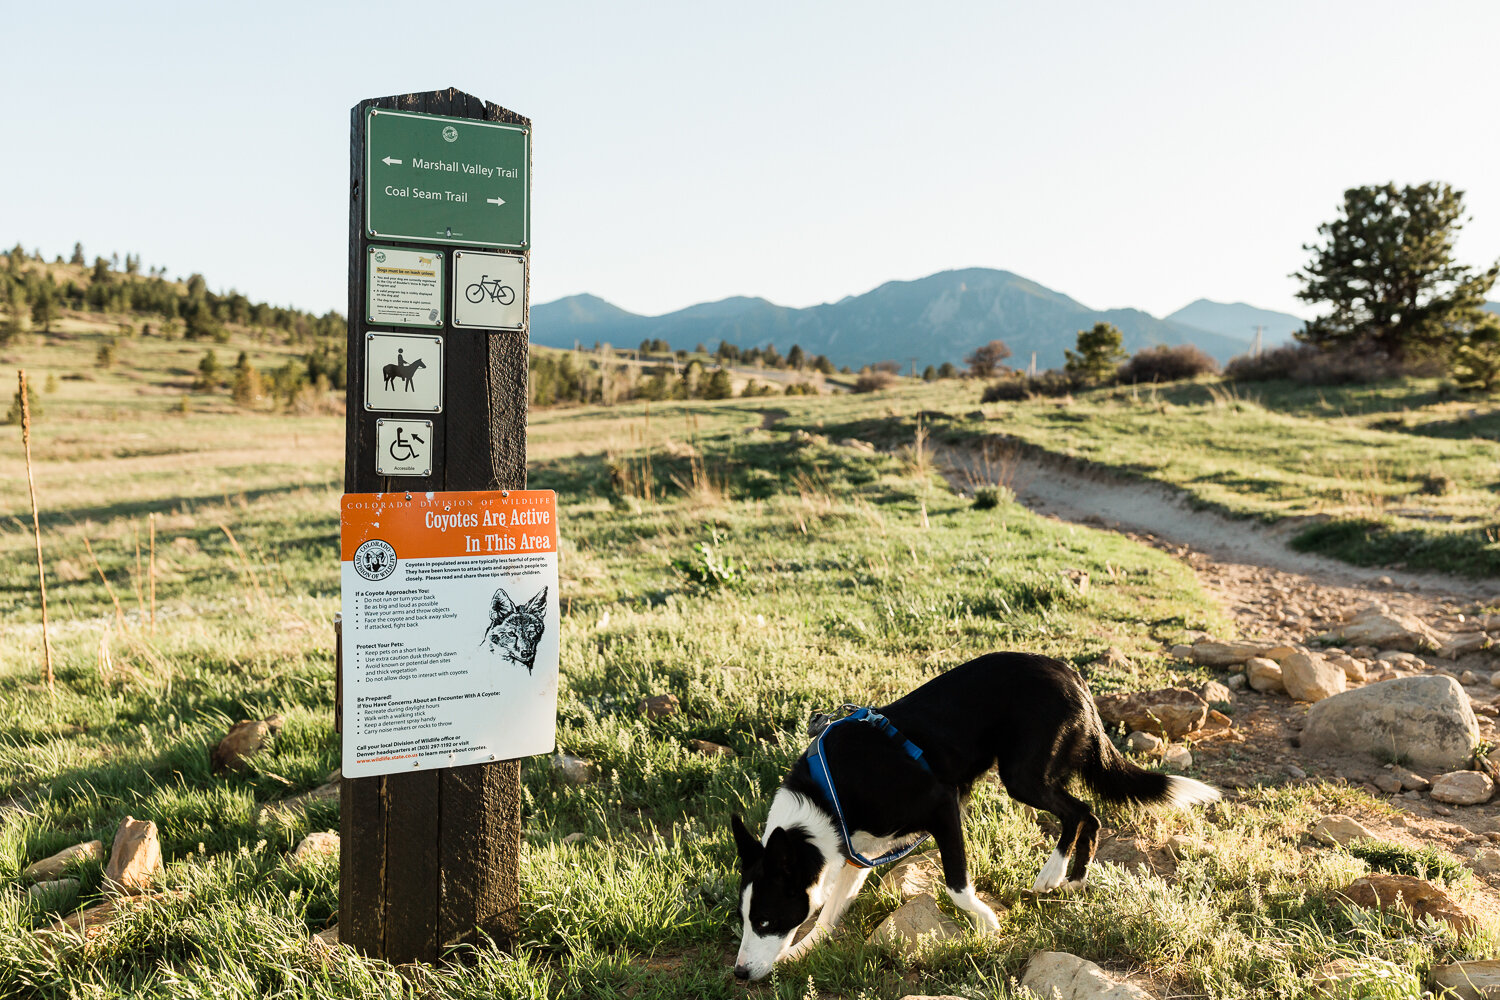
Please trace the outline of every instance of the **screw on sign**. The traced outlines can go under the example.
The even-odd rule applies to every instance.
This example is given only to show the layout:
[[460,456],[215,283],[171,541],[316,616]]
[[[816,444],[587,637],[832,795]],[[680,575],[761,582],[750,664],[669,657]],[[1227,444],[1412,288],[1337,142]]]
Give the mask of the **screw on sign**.
[[[349,324],[349,404],[346,411],[345,493],[381,497],[401,508],[381,515],[365,542],[376,542],[362,563],[367,571],[389,573],[383,580],[366,579],[348,548],[343,579],[362,596],[344,609],[340,695],[342,737],[376,745],[397,740],[398,732],[367,736],[365,729],[416,725],[421,706],[390,707],[388,716],[355,722],[369,705],[344,696],[384,668],[370,668],[371,644],[352,637],[364,623],[387,641],[426,610],[389,605],[393,590],[438,592],[434,583],[417,581],[425,561],[420,546],[385,529],[434,499],[509,489],[508,503],[525,496],[527,340],[525,266],[530,244],[531,121],[515,113],[454,89],[365,100],[351,109],[349,314],[367,321]],[[354,750],[364,765],[345,753],[355,772],[389,767],[385,773],[344,778],[341,794],[340,940],[367,954],[394,962],[435,961],[452,945],[488,937],[503,946],[514,941],[519,925],[520,780],[518,754],[532,749],[466,743],[436,717],[415,751]],[[489,672],[495,684],[546,684],[556,675],[543,659],[556,649],[556,628],[537,629],[532,602],[547,584],[525,577],[463,596],[448,629],[463,656],[480,655],[492,632],[509,672]],[[510,527],[419,529],[438,545],[460,546],[453,554],[429,553],[430,559],[473,557],[463,547],[472,544],[486,560],[507,560]],[[504,255],[512,269],[486,267],[458,282],[455,246]],[[503,328],[484,312],[483,325],[459,323],[455,308],[507,311]],[[493,617],[496,588],[504,590],[517,612]],[[497,696],[443,701],[438,706],[500,704]],[[470,508],[429,508],[434,517],[463,517]],[[427,330],[399,335],[388,328],[421,325]],[[551,615],[557,594],[553,585],[544,600]],[[394,626],[368,618],[384,609]],[[545,727],[533,733],[536,746],[549,739]],[[473,283],[480,303],[464,298]],[[555,715],[527,722],[555,724]]]

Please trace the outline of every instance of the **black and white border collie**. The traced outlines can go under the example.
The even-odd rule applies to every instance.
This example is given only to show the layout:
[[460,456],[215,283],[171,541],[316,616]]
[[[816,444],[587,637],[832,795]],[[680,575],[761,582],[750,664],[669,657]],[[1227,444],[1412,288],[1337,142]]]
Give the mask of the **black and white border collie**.
[[[947,894],[984,934],[999,929],[995,913],[977,896],[968,878],[961,812],[974,782],[994,765],[1012,799],[1058,816],[1062,835],[1033,885],[1038,893],[1083,885],[1101,824],[1085,803],[1067,791],[1074,775],[1098,796],[1111,802],[1168,803],[1181,809],[1217,800],[1220,792],[1200,781],[1145,770],[1126,760],[1111,743],[1081,675],[1061,661],[1023,653],[991,653],[949,670],[879,711],[925,755],[926,768],[877,727],[857,722],[836,726],[825,737],[823,751],[854,850],[870,859],[931,834],[940,852]],[[762,979],[779,960],[799,958],[832,930],[862,886],[870,869],[852,865],[834,812],[813,777],[806,752],[796,762],[772,801],[763,838],[757,841],[736,815],[731,819],[742,875],[740,902],[743,932],[734,971],[739,979]],[[820,910],[817,925],[793,946],[795,930]]]

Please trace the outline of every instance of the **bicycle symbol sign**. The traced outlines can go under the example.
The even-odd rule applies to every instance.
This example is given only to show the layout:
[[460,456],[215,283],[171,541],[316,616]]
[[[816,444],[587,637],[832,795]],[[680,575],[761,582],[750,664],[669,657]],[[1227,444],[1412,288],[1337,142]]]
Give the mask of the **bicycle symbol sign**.
[[453,254],[453,327],[492,330],[523,330],[526,323],[525,293],[526,285],[525,258],[518,255],[487,253],[464,250]]
[[426,477],[432,475],[433,435],[431,421],[382,418],[376,421],[376,474],[384,476],[413,476]]

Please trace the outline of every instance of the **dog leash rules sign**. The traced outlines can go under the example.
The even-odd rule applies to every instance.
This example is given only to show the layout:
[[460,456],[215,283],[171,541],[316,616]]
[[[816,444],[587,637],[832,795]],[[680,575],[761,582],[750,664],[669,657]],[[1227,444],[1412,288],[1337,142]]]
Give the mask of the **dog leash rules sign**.
[[341,508],[341,582],[344,650],[343,687],[343,774],[359,777],[465,765],[548,753],[554,749],[559,653],[558,532],[555,494],[551,491],[345,494]]

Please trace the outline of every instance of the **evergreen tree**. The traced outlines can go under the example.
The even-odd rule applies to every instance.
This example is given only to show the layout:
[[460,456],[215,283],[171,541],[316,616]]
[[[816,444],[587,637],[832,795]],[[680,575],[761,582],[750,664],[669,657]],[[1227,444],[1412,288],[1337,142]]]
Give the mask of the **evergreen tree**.
[[937,372],[934,366],[930,365],[927,365],[922,374],[923,382],[931,382],[937,379]]
[[728,371],[722,368],[717,368],[709,377],[703,385],[702,394],[704,399],[712,400],[729,398],[733,396],[732,382]]
[[50,325],[56,317],[56,304],[52,288],[46,285],[38,285],[38,292],[32,300],[32,321],[41,332],[50,332]]
[[1465,333],[1481,323],[1480,307],[1500,272],[1500,262],[1481,273],[1453,261],[1453,242],[1464,221],[1463,193],[1439,182],[1399,188],[1389,184],[1347,189],[1340,217],[1319,227],[1326,244],[1303,246],[1313,257],[1297,275],[1305,284],[1298,297],[1310,303],[1327,303],[1331,311],[1309,322],[1297,338],[1318,346],[1370,347],[1399,362],[1411,354],[1454,348]]
[[1065,350],[1065,372],[1076,384],[1091,385],[1107,381],[1114,375],[1120,363],[1126,360],[1128,355],[1123,349],[1123,337],[1120,331],[1110,323],[1100,322],[1088,331],[1078,330],[1076,343],[1077,351]]
[[72,254],[69,263],[78,266],[86,266],[86,261],[83,248],[81,242],[75,242]]
[[804,367],[805,359],[803,350],[800,345],[794,344],[787,354],[786,361],[789,367],[799,371]]
[[952,362],[945,362],[939,367],[938,374],[939,379],[951,379],[958,377],[958,370]]
[[198,375],[194,387],[206,392],[218,386],[221,380],[220,367],[215,352],[210,349],[205,354],[198,364]]
[[1488,315],[1481,323],[1469,331],[1452,353],[1451,370],[1455,380],[1462,388],[1480,390],[1488,392],[1500,387],[1500,317]]
[[20,302],[14,302],[11,308],[0,323],[0,347],[9,344],[24,331],[25,327]]

